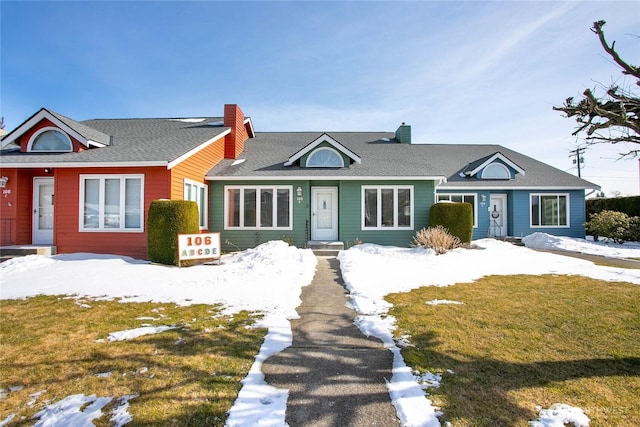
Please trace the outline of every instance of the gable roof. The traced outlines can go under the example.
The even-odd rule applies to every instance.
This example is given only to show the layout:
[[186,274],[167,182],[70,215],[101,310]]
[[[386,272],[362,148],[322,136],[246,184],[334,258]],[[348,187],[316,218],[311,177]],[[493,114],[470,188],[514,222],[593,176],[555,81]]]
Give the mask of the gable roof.
[[[77,122],[43,108],[39,113],[44,111],[48,118],[52,117],[55,124],[65,131],[72,130],[96,138],[103,134],[101,141],[107,141],[107,144],[79,152],[63,153],[27,153],[10,150],[3,151],[0,160],[0,165],[4,167],[96,167],[119,166],[164,166],[170,169],[181,161],[230,133],[230,128],[221,125],[222,117],[181,118],[169,119],[164,118],[118,119],[99,119]],[[3,139],[3,147],[11,142],[27,130],[21,129],[25,124],[34,125],[32,119],[38,115],[38,112],[15,130],[15,134],[9,142]]]
[[[345,148],[359,155],[362,161],[343,168],[304,168],[294,164],[287,166],[292,152],[299,153],[323,136],[324,132],[287,132],[281,133],[257,132],[256,137],[245,142],[245,150],[237,160],[223,160],[209,171],[206,178],[210,180],[286,180],[297,179],[336,180],[386,180],[395,179],[436,180],[439,190],[456,189],[599,189],[597,185],[572,175],[539,161],[499,145],[447,144],[400,144],[392,132],[330,132],[332,138]],[[477,162],[472,171],[482,164],[487,164],[498,158],[504,160],[516,170],[526,172],[517,174],[515,179],[473,179],[464,174],[472,163]]]
[[492,163],[498,159],[510,167],[518,173],[525,176],[525,170],[524,170],[501,153],[497,152],[489,156],[486,156],[474,162],[471,162],[463,173],[467,176],[475,176],[479,172]]
[[285,162],[284,166],[290,166],[306,154],[310,152],[321,144],[326,142],[327,143],[340,152],[346,155],[350,158],[356,163],[361,163],[361,158],[346,147],[334,139],[326,133],[324,133],[307,145],[300,150],[295,153]]
[[306,168],[289,162],[290,159],[308,152],[307,148],[318,141],[323,142],[324,132],[257,132],[256,137],[245,142],[245,150],[237,160],[224,160],[210,170],[206,178],[210,180],[244,179],[249,180],[270,179],[274,180],[299,179],[321,179],[366,180],[388,178],[426,180],[444,180],[444,175],[438,172],[428,154],[417,145],[401,144],[395,139],[393,132],[331,132],[331,138],[338,143],[341,149],[361,159],[361,163],[354,163],[346,167],[338,168]]
[[4,148],[16,140],[35,125],[44,119],[47,119],[55,124],[59,128],[73,137],[86,147],[102,147],[109,145],[110,139],[108,135],[74,120],[45,108],[42,108],[26,120],[20,125],[2,139],[2,148]]

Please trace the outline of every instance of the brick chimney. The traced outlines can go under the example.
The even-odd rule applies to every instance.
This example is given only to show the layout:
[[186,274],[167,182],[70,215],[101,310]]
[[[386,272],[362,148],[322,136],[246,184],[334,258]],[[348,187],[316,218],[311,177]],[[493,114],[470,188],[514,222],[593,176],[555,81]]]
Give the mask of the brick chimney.
[[227,159],[236,159],[244,150],[244,143],[248,136],[244,124],[244,115],[241,109],[235,104],[225,104],[224,109],[224,127],[231,127],[231,132],[225,136],[225,142],[224,157]]

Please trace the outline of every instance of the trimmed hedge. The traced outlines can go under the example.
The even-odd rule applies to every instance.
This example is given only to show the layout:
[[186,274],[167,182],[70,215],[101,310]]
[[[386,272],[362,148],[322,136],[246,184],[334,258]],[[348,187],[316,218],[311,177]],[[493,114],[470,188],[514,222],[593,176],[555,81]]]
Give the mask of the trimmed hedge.
[[640,216],[640,196],[633,196],[629,197],[601,198],[586,200],[586,219],[589,221],[592,215],[605,210],[615,211],[624,213],[631,217]]
[[430,210],[430,227],[435,227],[440,225],[446,228],[450,234],[460,239],[462,243],[470,243],[472,238],[473,230],[473,208],[470,203],[448,202],[441,202],[433,205]]
[[199,227],[199,214],[196,202],[180,200],[154,200],[150,205],[147,223],[148,257],[150,261],[168,265],[178,265],[177,238],[178,234],[196,234],[200,232]]

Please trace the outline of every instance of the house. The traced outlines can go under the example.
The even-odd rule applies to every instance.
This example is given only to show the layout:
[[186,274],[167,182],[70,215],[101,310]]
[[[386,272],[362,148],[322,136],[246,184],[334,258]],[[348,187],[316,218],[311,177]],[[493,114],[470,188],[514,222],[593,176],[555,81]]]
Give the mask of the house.
[[202,231],[220,231],[224,250],[243,249],[274,239],[283,239],[303,248],[310,241],[353,243],[359,241],[407,247],[416,231],[428,225],[429,209],[435,202],[460,201],[472,203],[474,214],[474,238],[522,236],[538,231],[573,237],[584,237],[585,191],[600,187],[499,145],[465,145],[412,144],[410,126],[403,124],[394,132],[255,132],[251,122],[237,105],[225,105],[224,116],[192,119],[107,119],[78,122],[43,108],[3,138],[0,176],[8,177],[4,197],[0,200],[1,244],[50,244],[60,252],[116,253],[146,258],[145,220],[149,204],[156,199],[186,199],[198,202]]
[[4,182],[0,199],[0,245],[35,245],[56,247],[58,253],[79,252],[112,253],[147,258],[146,218],[150,202],[157,199],[195,200],[200,208],[200,228],[208,231],[208,187],[204,178],[207,171],[225,157],[234,157],[243,150],[243,142],[253,134],[252,123],[236,105],[225,105],[223,117],[208,117],[193,119],[109,119],[78,122],[44,108],[37,112],[3,138],[0,160],[0,175]]

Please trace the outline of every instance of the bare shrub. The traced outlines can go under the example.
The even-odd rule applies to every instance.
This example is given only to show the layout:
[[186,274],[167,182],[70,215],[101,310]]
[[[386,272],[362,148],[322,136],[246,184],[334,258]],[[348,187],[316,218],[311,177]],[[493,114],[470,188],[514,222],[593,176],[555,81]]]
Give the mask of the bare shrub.
[[443,254],[452,249],[454,249],[462,246],[462,243],[460,239],[450,234],[446,228],[441,225],[438,225],[434,227],[424,228],[418,231],[414,237],[411,246],[418,247],[431,248],[438,254]]

